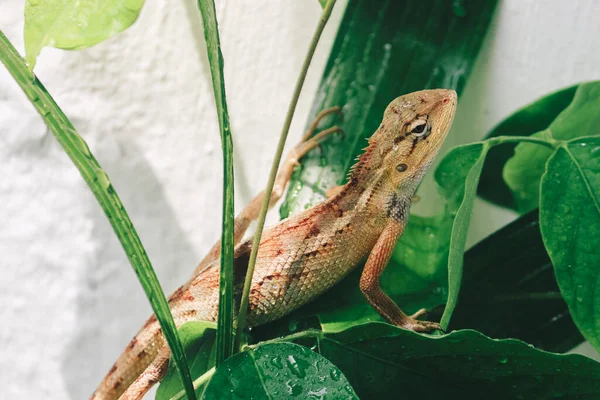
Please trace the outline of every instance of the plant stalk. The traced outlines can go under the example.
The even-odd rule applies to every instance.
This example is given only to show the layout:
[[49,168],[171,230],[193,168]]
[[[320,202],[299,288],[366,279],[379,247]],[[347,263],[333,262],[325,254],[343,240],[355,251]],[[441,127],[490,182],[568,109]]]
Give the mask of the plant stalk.
[[530,143],[545,146],[553,150],[555,149],[560,141],[554,140],[550,140],[528,136],[498,136],[485,140],[493,146],[500,144],[509,143]]
[[334,7],[336,0],[329,0],[323,9],[307,53],[303,62],[299,76],[295,86],[274,157],[265,193],[260,212],[258,217],[256,231],[253,238],[253,242],[243,289],[237,321],[237,328],[235,340],[235,350],[239,352],[244,328],[246,324],[246,318],[249,301],[249,294],[258,251],[273,188],[283,151],[290,127],[298,101],[300,93],[316,48],[321,35]]

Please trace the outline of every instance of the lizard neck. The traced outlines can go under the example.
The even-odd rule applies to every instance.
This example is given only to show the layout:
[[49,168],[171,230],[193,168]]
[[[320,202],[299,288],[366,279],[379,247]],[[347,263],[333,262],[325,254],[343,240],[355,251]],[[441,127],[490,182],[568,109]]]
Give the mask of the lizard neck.
[[355,170],[353,175],[342,191],[330,200],[337,208],[346,212],[351,212],[357,216],[361,215],[370,220],[375,221],[379,221],[392,218],[397,221],[405,223],[407,221],[412,199],[417,185],[409,185],[395,189],[390,183],[390,178],[386,175],[390,172],[380,169],[374,169],[368,170],[362,169],[361,178],[357,178]]

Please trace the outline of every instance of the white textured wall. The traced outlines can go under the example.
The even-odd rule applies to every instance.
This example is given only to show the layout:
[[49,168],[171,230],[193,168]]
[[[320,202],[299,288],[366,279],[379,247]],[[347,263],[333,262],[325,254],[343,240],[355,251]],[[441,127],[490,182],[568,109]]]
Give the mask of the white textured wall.
[[[6,71],[0,66],[0,349],[0,398],[82,399],[89,395],[115,358],[151,311],[124,254],[101,211],[79,175]],[[149,0],[137,23],[125,33],[81,53],[44,49],[35,71],[89,144],[113,181],[142,238],[165,289],[170,291],[183,282],[218,235],[220,224],[220,148],[202,32],[194,1]],[[462,98],[454,132],[483,133],[520,106],[552,90],[584,80],[599,79],[600,54],[593,41],[600,36],[600,3],[594,0],[580,0],[574,5],[560,1],[506,0],[501,3],[471,79]],[[272,154],[299,67],[320,12],[316,0],[277,2],[262,0],[237,0],[217,3],[226,67],[226,81],[236,149],[236,200],[239,208],[265,184]],[[341,3],[324,38],[300,104],[290,143],[298,139],[343,8]],[[22,51],[23,1],[0,0],[0,28]],[[490,218],[489,207],[481,205],[476,209],[475,238],[500,226],[505,212]],[[470,140],[456,133],[454,143]]]

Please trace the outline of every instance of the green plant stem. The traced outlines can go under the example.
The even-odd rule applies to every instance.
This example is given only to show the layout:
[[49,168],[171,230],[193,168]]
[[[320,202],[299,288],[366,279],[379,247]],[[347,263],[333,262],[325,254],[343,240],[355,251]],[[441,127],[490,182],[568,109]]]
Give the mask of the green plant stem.
[[[214,374],[216,369],[214,366],[199,377],[193,381],[193,385],[195,389],[196,389],[210,380]],[[185,394],[186,393],[182,390],[168,400],[180,400],[184,398]]]
[[505,143],[519,143],[524,142],[542,145],[550,148],[555,149],[561,142],[554,139],[544,139],[528,136],[498,136],[486,140],[492,146]]
[[228,113],[223,68],[224,62],[220,48],[220,42],[214,0],[198,0],[198,6],[201,12],[215,100],[217,110],[221,139],[223,159],[223,193],[222,230],[220,256],[219,303],[217,329],[216,367],[233,354],[234,347],[233,324],[234,316],[233,293],[233,259],[234,237],[234,183],[233,160],[233,145]]
[[318,329],[307,329],[307,330],[295,333],[281,337],[260,342],[254,345],[249,345],[244,347],[244,351],[246,348],[253,349],[262,345],[276,343],[284,342],[288,342],[300,339],[307,338],[314,338],[323,339],[325,336],[324,332]]
[[157,317],[171,351],[189,399],[195,399],[186,358],[166,298],[145,250],[131,221],[108,177],[90,151],[86,143],[41,83],[28,68],[23,59],[0,30],[0,59],[10,73],[39,113],[59,143],[78,169],[104,211],[121,243]]
[[317,45],[321,35],[334,7],[336,0],[329,0],[323,10],[303,63],[291,100],[275,154],[272,165],[265,193],[265,197],[262,203],[260,212],[258,217],[256,231],[254,237],[242,294],[237,322],[237,330],[235,340],[235,350],[239,351],[246,320],[246,315],[249,302],[249,294],[259,246],[265,222],[266,214],[268,210],[274,183],[279,167],[282,154],[299,97],[305,78]]

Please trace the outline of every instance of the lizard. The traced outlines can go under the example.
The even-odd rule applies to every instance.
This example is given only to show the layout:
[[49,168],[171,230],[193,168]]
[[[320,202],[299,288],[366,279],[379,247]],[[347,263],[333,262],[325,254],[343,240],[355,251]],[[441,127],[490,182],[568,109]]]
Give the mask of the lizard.
[[[348,174],[347,183],[334,189],[325,201],[288,218],[265,230],[261,239],[251,286],[247,322],[249,327],[267,323],[283,316],[312,300],[334,285],[366,259],[360,280],[360,289],[369,303],[386,321],[399,327],[418,332],[430,332],[440,328],[439,324],[418,319],[427,312],[424,308],[408,316],[380,289],[379,280],[407,223],[412,200],[417,187],[430,166],[450,130],[456,109],[457,96],[454,90],[436,89],[418,91],[395,98],[385,110],[381,124],[368,141],[368,145]],[[132,340],[92,395],[91,400],[139,399],[166,374],[170,352],[154,314]],[[191,320],[217,321],[219,290],[220,242],[216,243],[196,269],[191,279],[169,296],[169,304],[177,327]],[[261,192],[234,220],[234,278],[236,305],[239,301],[253,239],[241,240],[251,221],[256,219],[264,196]],[[336,126],[312,136],[320,120],[329,113],[340,112],[339,107],[321,111],[298,146],[293,148],[279,170],[269,206],[273,206],[281,196],[299,159],[329,134],[341,130]]]

